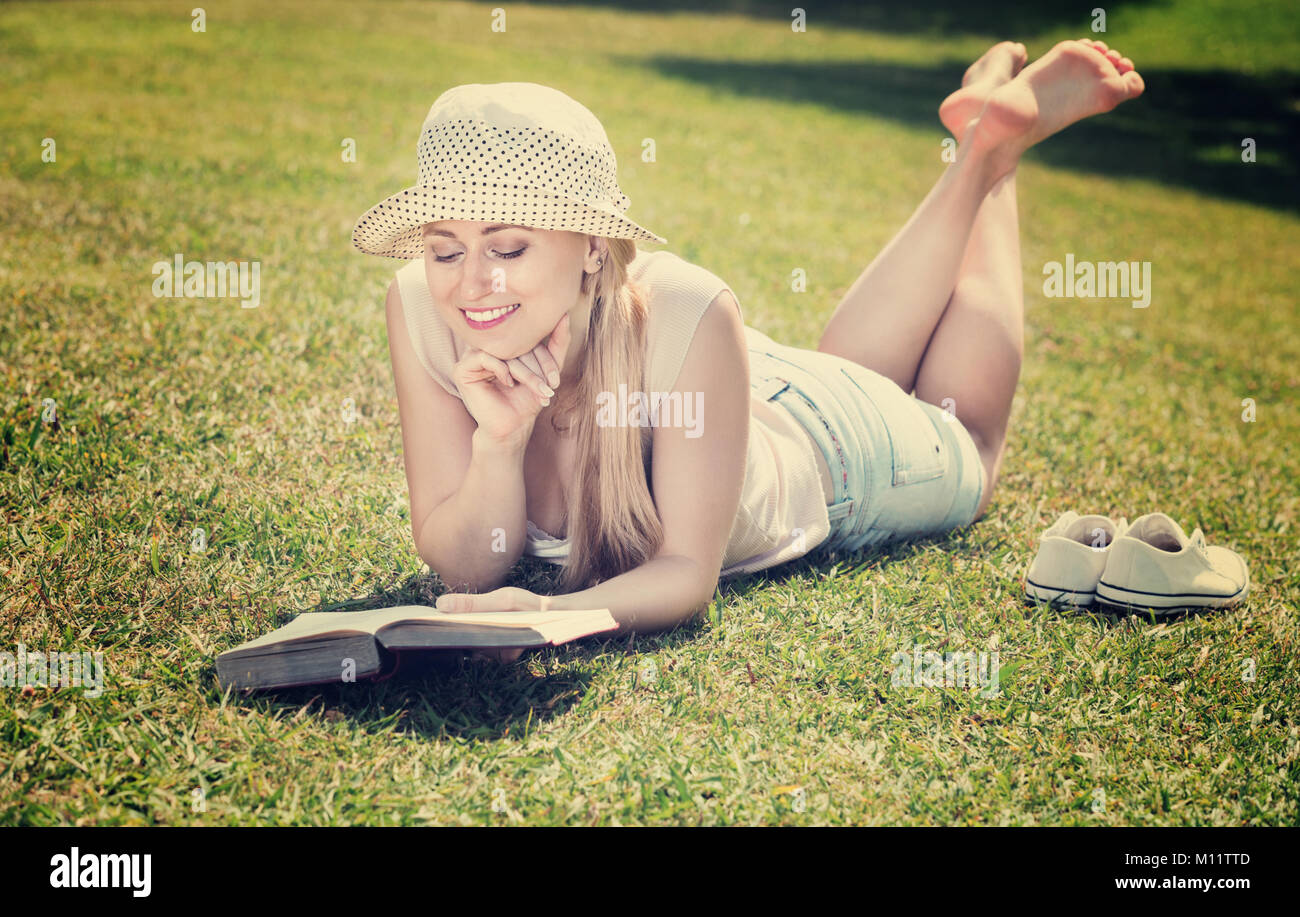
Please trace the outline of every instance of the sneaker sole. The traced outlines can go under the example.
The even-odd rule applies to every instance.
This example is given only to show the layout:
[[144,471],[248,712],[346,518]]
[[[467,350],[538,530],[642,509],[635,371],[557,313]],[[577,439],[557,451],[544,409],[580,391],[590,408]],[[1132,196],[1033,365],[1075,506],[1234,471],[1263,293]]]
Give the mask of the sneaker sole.
[[1135,609],[1155,609],[1165,611],[1185,609],[1226,607],[1235,604],[1245,596],[1249,589],[1250,581],[1247,573],[1247,580],[1237,593],[1227,596],[1193,593],[1171,594],[1157,593],[1119,587],[1100,581],[1096,593],[1098,602],[1122,608]]
[[1034,599],[1048,603],[1055,601],[1075,607],[1085,607],[1093,604],[1096,594],[1095,590],[1070,590],[1052,587],[1036,583],[1026,577],[1024,584],[1024,592],[1029,599]]

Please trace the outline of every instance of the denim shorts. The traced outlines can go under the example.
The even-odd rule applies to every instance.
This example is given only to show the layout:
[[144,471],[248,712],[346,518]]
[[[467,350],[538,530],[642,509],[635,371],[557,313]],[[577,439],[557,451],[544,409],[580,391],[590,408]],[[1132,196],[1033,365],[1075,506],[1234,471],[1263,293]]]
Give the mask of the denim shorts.
[[833,480],[833,502],[828,508],[831,533],[819,549],[850,552],[881,543],[939,534],[972,523],[983,494],[986,473],[973,438],[953,413],[904,393],[894,381],[861,365],[835,355],[778,344],[760,332],[748,328],[751,392],[786,409],[812,436],[823,452]]

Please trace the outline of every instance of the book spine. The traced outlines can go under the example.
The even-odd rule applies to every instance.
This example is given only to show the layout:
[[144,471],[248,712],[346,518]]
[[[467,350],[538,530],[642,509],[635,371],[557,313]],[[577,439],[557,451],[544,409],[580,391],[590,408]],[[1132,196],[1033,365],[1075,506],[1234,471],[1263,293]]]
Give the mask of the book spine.
[[396,651],[389,651],[380,644],[379,649],[383,663],[380,671],[368,680],[373,684],[391,679],[401,667],[404,654]]

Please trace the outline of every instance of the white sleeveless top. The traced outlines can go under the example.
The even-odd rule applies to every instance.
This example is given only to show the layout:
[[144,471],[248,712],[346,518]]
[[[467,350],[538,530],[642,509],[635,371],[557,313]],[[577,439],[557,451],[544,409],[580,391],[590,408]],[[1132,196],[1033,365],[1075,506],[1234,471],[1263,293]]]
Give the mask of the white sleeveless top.
[[[830,524],[815,454],[798,421],[775,402],[770,402],[782,423],[769,423],[768,415],[751,413],[745,477],[741,501],[729,538],[720,573],[721,577],[753,572],[792,560],[814,549],[829,536]],[[640,251],[629,267],[629,276],[649,288],[647,347],[648,390],[652,392],[672,392],[702,314],[721,291],[735,292],[716,275],[665,250],[650,252]],[[450,374],[465,347],[434,309],[422,259],[412,260],[397,272],[402,305],[413,348],[423,368],[450,394],[461,397]],[[568,555],[569,539],[556,539],[528,519],[525,553],[561,564]],[[764,336],[746,326],[745,335],[751,349],[762,349]],[[751,393],[751,403],[760,397]]]

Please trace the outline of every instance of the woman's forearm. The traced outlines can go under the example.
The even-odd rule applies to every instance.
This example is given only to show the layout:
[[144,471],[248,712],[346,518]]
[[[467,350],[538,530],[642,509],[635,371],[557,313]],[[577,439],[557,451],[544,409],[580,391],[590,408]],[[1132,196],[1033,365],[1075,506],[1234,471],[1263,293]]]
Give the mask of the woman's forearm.
[[677,555],[661,555],[640,566],[584,590],[553,597],[548,607],[565,610],[608,608],[619,625],[618,633],[648,633],[670,628],[687,620],[710,601],[717,584],[716,570],[711,576],[693,559]]
[[523,552],[526,530],[526,502],[523,469],[524,448],[499,447],[485,442],[475,434],[469,467],[458,490],[430,513],[421,524],[416,540],[419,555],[440,577],[451,591],[482,592],[499,587]]

